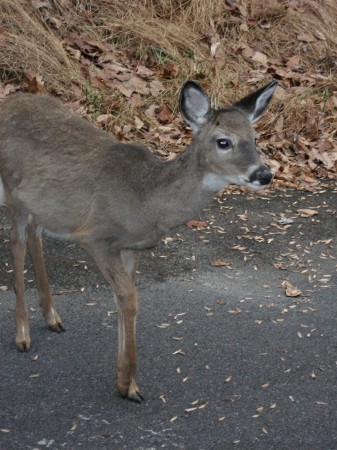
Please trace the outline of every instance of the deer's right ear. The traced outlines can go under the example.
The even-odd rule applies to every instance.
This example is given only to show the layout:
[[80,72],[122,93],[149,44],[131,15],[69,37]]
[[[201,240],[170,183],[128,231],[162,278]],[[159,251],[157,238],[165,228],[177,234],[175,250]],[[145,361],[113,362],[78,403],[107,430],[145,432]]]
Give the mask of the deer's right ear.
[[247,116],[248,120],[252,123],[256,122],[263,114],[267,107],[279,82],[275,80],[270,83],[254,92],[248,95],[233,105],[241,110]]
[[180,96],[180,111],[183,116],[184,120],[188,123],[192,130],[195,135],[200,129],[208,120],[211,109],[210,101],[208,96],[199,84],[193,81],[187,81],[182,88]]

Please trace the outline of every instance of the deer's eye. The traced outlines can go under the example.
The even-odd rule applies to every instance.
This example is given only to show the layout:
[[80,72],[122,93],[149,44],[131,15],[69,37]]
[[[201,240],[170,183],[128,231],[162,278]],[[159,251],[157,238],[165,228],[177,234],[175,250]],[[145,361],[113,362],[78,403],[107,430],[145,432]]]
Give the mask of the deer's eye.
[[228,139],[224,138],[217,140],[217,144],[219,148],[225,150],[230,148],[231,144],[231,143]]

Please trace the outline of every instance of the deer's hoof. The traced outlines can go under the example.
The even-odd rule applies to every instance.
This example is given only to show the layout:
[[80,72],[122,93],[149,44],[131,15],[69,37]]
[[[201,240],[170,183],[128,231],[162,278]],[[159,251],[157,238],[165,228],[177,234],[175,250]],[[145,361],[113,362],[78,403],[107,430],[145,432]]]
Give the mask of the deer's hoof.
[[48,324],[48,328],[53,331],[59,333],[64,332],[65,330],[64,326],[63,328],[62,322],[56,322],[58,323]]
[[118,389],[122,398],[126,398],[136,403],[142,403],[144,400],[144,398],[140,392],[134,379],[133,379],[130,384],[128,388],[122,388],[117,386]]
[[31,343],[30,339],[20,340],[16,339],[16,345],[17,349],[21,352],[29,352],[31,344]]
[[27,323],[17,322],[16,325],[15,343],[19,351],[23,352],[27,352],[30,350],[31,342],[30,334],[29,330],[29,326]]
[[65,328],[64,328],[61,320],[56,310],[52,307],[51,308],[46,314],[45,312],[45,320],[49,329],[55,332],[59,333],[65,331]]
[[122,394],[121,392],[121,397],[129,400],[136,403],[142,403],[144,401],[144,397],[138,392],[137,393],[129,394]]

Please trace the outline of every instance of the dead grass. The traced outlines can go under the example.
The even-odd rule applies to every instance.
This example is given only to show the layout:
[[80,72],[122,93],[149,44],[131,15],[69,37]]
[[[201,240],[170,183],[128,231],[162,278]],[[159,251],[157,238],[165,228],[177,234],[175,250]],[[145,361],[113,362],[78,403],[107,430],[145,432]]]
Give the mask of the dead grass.
[[[286,1],[272,0],[254,0],[237,2],[248,18],[256,22],[245,30],[239,20],[233,22],[233,17],[224,2],[215,2],[211,0],[135,0],[126,2],[122,0],[97,0],[94,5],[90,1],[72,2],[68,0],[55,0],[48,2],[53,8],[34,8],[34,2],[2,0],[0,7],[1,26],[6,32],[1,45],[0,66],[3,72],[22,74],[28,69],[40,73],[47,85],[57,92],[63,92],[75,82],[82,86],[87,84],[78,65],[64,49],[61,40],[69,29],[76,29],[96,39],[113,43],[117,48],[126,49],[138,58],[157,58],[159,65],[171,60],[178,64],[177,84],[188,77],[205,78],[212,76],[212,80],[205,80],[221,100],[228,95],[222,89],[227,83],[234,84],[235,96],[241,92],[240,82],[244,80],[244,72],[252,69],[252,64],[237,54],[241,45],[254,45],[271,58],[300,53],[303,67],[335,70],[333,63],[335,55],[331,55],[331,49],[337,45],[336,25],[337,7],[334,0],[323,1],[307,0],[306,5],[306,14],[286,7]],[[326,40],[309,44],[305,50],[296,35],[307,33],[310,29],[322,34]],[[215,64],[210,56],[209,43],[219,39],[226,59],[222,64]],[[241,78],[237,71],[237,62],[241,65]],[[242,90],[248,90],[247,86],[242,85]]]
[[63,93],[70,88],[71,84],[75,80],[80,84],[84,83],[84,79],[76,66],[71,60],[63,48],[58,35],[54,33],[53,29],[44,21],[42,15],[28,2],[13,2],[9,0],[3,0],[0,5],[0,13],[2,30],[6,30],[2,40],[0,56],[0,66],[2,78],[7,80],[16,75],[20,79],[24,78],[26,71],[30,72],[40,74],[43,78],[48,88],[58,93]]

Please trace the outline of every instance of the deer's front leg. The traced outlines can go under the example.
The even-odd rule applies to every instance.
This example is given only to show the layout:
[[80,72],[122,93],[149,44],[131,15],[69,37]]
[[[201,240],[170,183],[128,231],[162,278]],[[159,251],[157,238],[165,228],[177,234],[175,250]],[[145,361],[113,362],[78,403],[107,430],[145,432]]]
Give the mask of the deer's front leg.
[[136,402],[142,402],[143,398],[138,389],[135,378],[137,362],[136,345],[136,318],[138,307],[138,295],[133,280],[136,268],[137,258],[136,253],[129,251],[122,251],[120,254],[116,255],[111,252],[109,245],[104,242],[85,244],[84,246],[92,256],[104,276],[115,292],[115,300],[117,305],[118,319],[118,347],[117,370],[117,388],[122,396]]
[[136,317],[138,306],[138,296],[134,287],[127,292],[116,292],[115,298],[117,306],[118,318],[118,347],[117,370],[117,377],[116,381],[117,387],[122,396],[137,402],[141,402],[143,398],[138,389],[135,378],[137,362],[136,345]]
[[[117,371],[117,388],[122,396],[137,402],[141,402],[143,398],[138,389],[135,378],[137,362],[136,345],[136,318],[138,307],[138,296],[137,291],[134,285],[134,281],[138,259],[138,254],[129,250],[121,251],[120,257],[126,277],[127,283],[122,282],[122,291],[118,293],[115,287],[115,298],[118,314],[118,348]],[[127,297],[125,295],[124,288],[129,284]]]

